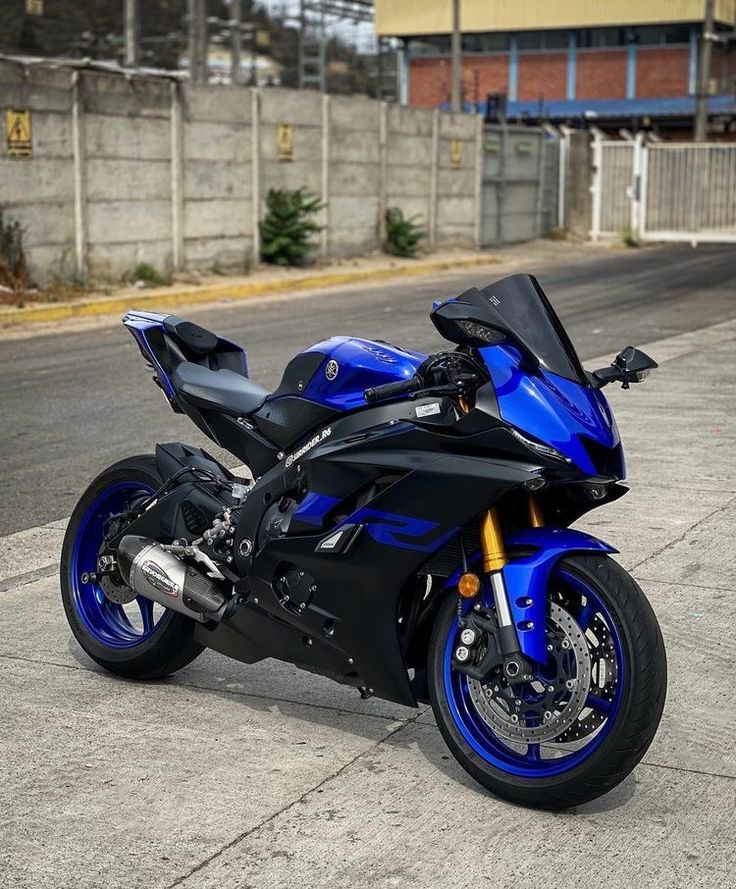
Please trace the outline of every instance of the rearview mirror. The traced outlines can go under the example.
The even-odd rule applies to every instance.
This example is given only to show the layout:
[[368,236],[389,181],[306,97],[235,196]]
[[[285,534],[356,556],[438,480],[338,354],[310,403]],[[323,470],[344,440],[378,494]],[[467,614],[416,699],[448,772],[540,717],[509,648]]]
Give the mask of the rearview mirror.
[[623,389],[628,389],[631,383],[640,383],[648,376],[650,371],[658,367],[657,362],[640,350],[632,346],[628,346],[619,353],[610,366],[596,370],[588,375],[592,385],[596,388],[600,388],[611,382],[620,381]]

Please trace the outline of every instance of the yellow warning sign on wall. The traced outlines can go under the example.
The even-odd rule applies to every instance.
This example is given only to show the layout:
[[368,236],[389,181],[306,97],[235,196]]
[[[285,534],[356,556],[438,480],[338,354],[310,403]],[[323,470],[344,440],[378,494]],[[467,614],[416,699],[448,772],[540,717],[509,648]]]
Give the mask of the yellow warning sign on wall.
[[293,159],[293,126],[290,124],[278,124],[277,129],[277,159],[280,161],[289,161]]
[[32,157],[31,111],[27,109],[6,109],[6,134],[7,154],[12,157]]
[[453,139],[450,146],[451,164],[452,168],[459,169],[462,163],[462,142],[457,139]]

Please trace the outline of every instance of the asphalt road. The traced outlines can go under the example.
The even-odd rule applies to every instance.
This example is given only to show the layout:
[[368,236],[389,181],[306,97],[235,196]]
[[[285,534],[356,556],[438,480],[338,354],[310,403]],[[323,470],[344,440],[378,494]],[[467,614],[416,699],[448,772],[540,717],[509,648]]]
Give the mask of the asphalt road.
[[[151,451],[156,441],[202,441],[202,437],[187,419],[172,414],[149,379],[133,340],[115,320],[108,325],[89,330],[62,329],[57,334],[0,340],[0,459],[2,466],[0,489],[0,536],[68,516],[86,484],[105,466],[124,456]],[[683,246],[589,255],[583,252],[563,262],[546,261],[527,270],[537,275],[559,313],[583,359],[615,352],[624,345],[648,342],[736,317],[736,250],[732,247],[701,246],[696,250]],[[200,323],[247,345],[252,378],[265,385],[276,386],[285,363],[297,352],[330,335],[345,333],[388,340],[427,352],[441,343],[427,317],[433,299],[445,297],[503,275],[502,266],[424,278],[281,299],[222,305],[189,312]]]

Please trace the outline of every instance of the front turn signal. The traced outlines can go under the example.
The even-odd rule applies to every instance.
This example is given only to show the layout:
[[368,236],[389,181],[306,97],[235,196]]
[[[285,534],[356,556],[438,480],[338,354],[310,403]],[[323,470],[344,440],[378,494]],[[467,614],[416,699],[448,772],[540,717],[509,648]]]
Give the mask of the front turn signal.
[[470,599],[475,597],[478,593],[480,589],[480,581],[477,575],[471,572],[467,572],[462,574],[458,582],[458,592],[461,597]]

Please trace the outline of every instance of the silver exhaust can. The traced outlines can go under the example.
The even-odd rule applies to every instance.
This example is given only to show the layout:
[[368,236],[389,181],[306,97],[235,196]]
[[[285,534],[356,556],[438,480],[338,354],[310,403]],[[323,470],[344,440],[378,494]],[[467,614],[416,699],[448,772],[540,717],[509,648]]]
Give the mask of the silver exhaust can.
[[128,584],[136,593],[165,607],[180,612],[200,622],[220,619],[227,603],[226,598],[213,582],[200,571],[184,562],[175,555],[167,551],[156,541],[135,535],[126,535],[119,544],[118,554],[121,573]]

